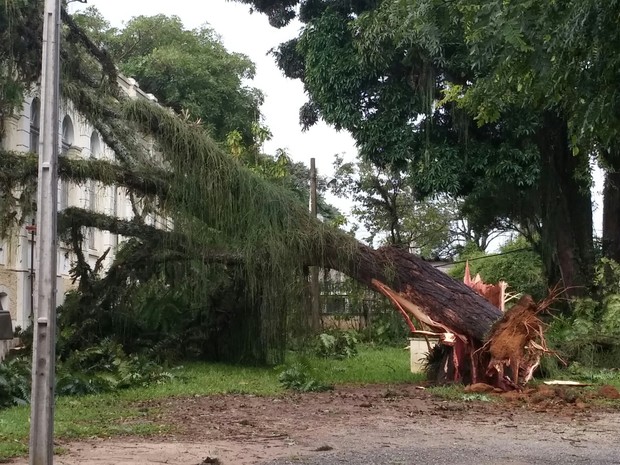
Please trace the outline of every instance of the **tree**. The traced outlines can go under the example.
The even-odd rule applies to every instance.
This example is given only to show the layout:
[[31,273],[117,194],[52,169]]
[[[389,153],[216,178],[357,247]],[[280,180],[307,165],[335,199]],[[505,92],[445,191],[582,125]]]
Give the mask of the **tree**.
[[[538,55],[526,48],[530,43],[543,44],[542,32],[552,35],[554,22],[545,23],[537,14],[546,7],[527,2],[482,2],[464,0],[407,2],[402,0],[370,1],[302,1],[292,2],[243,0],[271,16],[275,24],[292,15],[299,4],[299,19],[306,24],[299,37],[281,45],[275,56],[286,75],[302,80],[311,99],[302,112],[303,123],[312,123],[320,117],[333,125],[351,130],[363,156],[381,166],[396,163],[407,168],[418,180],[420,192],[447,193],[465,198],[470,211],[482,210],[487,224],[513,223],[525,232],[538,231],[547,277],[552,285],[561,280],[571,293],[582,292],[589,282],[593,266],[592,221],[590,213],[588,150],[573,152],[568,128],[573,116],[550,104],[531,88],[555,85],[530,66]],[[523,66],[517,70],[524,79],[512,79],[512,63],[504,51],[511,51]],[[516,19],[511,23],[502,10],[514,10]],[[514,97],[520,92],[528,97],[527,103]],[[527,33],[526,45],[521,47]]]
[[528,294],[537,299],[542,299],[546,296],[548,291],[543,272],[543,265],[539,254],[532,250],[531,245],[522,237],[516,237],[509,241],[499,249],[498,253],[487,254],[479,249],[473,244],[469,243],[459,255],[459,261],[448,273],[456,279],[463,279],[466,260],[469,264],[471,275],[480,274],[484,282],[489,283],[508,282],[508,295],[513,295],[512,302],[516,301],[518,296],[522,294]]
[[[497,379],[483,340],[493,324],[501,317],[501,312],[465,286],[400,248],[390,247],[373,250],[339,229],[310,217],[306,206],[288,190],[260,176],[223,151],[199,123],[145,99],[127,99],[116,85],[116,68],[107,53],[90,40],[65,11],[64,93],[115,152],[116,161],[61,159],[59,172],[62,179],[78,183],[93,179],[104,185],[117,185],[150,202],[173,228],[158,228],[144,224],[139,215],[129,221],[75,208],[63,211],[58,221],[64,240],[73,244],[77,259],[75,274],[88,309],[96,305],[113,313],[122,307],[124,294],[113,293],[114,285],[145,285],[160,277],[174,284],[185,283],[184,299],[195,305],[206,305],[211,296],[213,271],[222,270],[232,273],[240,287],[232,289],[238,300],[229,314],[240,328],[235,344],[253,341],[248,350],[260,350],[265,360],[278,360],[283,350],[282,342],[291,309],[298,305],[304,266],[313,265],[339,270],[389,297],[398,310],[409,313],[452,342],[454,349],[445,360],[454,362],[455,379],[488,380],[503,385],[504,379]],[[0,152],[5,197],[14,199],[2,204],[3,216],[19,223],[18,210],[31,204],[37,173],[37,155]],[[134,246],[119,258],[101,286],[93,282],[94,271],[81,254],[82,229],[92,227],[134,238]],[[148,136],[156,143],[162,158],[152,159],[141,141]],[[98,67],[77,67],[85,56]],[[23,194],[17,200],[11,194],[18,190]],[[30,23],[41,19],[32,17],[25,20]],[[218,307],[209,307],[211,313],[217,312]]]
[[355,163],[345,163],[338,155],[334,163],[335,173],[330,185],[332,190],[336,195],[353,200],[356,204],[352,211],[355,218],[359,220],[370,236],[365,240],[372,245],[377,238],[380,243],[405,247],[428,259],[452,258],[466,242],[473,241],[483,250],[500,231],[487,231],[477,232],[462,216],[460,202],[445,195],[423,199],[415,192],[415,183],[408,173],[389,167],[381,168],[367,161],[362,161]]
[[187,111],[193,119],[200,119],[216,140],[224,141],[229,133],[237,130],[246,144],[254,143],[254,125],[259,123],[263,95],[258,89],[247,86],[244,81],[252,79],[255,72],[254,64],[244,55],[227,51],[215,31],[207,25],[194,30],[186,30],[178,17],[161,15],[149,17],[141,16],[133,18],[121,29],[110,28],[109,24],[93,6],[76,15],[76,22],[82,25],[95,42],[105,46],[123,74],[134,77],[145,92],[154,94],[163,105],[173,108],[178,112]]

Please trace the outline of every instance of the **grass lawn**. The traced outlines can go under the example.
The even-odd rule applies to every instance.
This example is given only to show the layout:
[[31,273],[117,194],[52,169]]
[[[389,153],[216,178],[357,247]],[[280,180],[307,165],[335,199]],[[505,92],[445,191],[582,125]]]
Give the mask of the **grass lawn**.
[[[208,395],[230,393],[244,393],[260,395],[276,395],[285,392],[278,381],[278,376],[283,368],[253,368],[207,363],[187,364],[178,370],[176,378],[166,383],[104,394],[79,397],[62,397],[57,400],[55,419],[55,438],[72,439],[92,437],[106,437],[126,434],[137,435],[157,434],[166,430],[168,425],[155,424],[147,418],[147,412],[140,407],[140,402],[176,396]],[[400,348],[361,348],[357,357],[343,360],[319,359],[312,357],[303,358],[311,366],[312,374],[325,383],[341,384],[346,383],[399,383],[422,380],[422,375],[412,375],[409,370],[409,352]],[[30,410],[29,405],[0,410],[0,460],[26,454],[28,449],[29,418]]]

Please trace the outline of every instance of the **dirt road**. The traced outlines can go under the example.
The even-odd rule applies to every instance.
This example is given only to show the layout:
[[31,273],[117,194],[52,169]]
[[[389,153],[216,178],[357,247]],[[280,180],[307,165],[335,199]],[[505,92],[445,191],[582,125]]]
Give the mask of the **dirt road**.
[[620,464],[620,411],[615,407],[602,407],[572,391],[541,390],[525,396],[510,396],[502,402],[448,401],[435,398],[411,385],[393,386],[341,387],[332,393],[289,395],[276,398],[236,395],[171,399],[142,405],[148,413],[148,421],[174,425],[175,432],[164,437],[100,439],[76,443],[60,444],[68,452],[57,457],[55,463],[61,465],[119,465],[160,463],[190,465],[217,463],[226,465],[269,464],[473,464]]

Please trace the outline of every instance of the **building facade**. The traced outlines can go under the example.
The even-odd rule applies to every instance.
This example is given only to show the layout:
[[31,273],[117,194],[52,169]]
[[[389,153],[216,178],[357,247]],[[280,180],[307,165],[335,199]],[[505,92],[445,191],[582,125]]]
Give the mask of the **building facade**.
[[[36,227],[34,218],[28,218],[18,230],[12,230],[0,245],[0,308],[10,312],[14,327],[29,327],[33,311],[34,297]],[[119,187],[104,186],[92,180],[79,185],[59,180],[58,189],[58,207],[60,211],[69,207],[79,207],[125,219],[132,219],[134,210],[126,190]],[[70,101],[62,103],[57,124],[60,144],[59,156],[114,161],[114,152],[102,142],[101,135],[76,111]],[[35,91],[25,99],[22,109],[4,120],[4,135],[1,142],[2,150],[39,153],[41,115],[39,93]],[[112,262],[117,248],[124,238],[106,231],[101,231],[89,227],[84,233],[83,252],[92,268],[105,251],[110,249],[104,263],[104,269]],[[60,243],[57,252],[57,303],[62,304],[66,292],[74,286],[70,272],[75,257],[69,245]],[[152,95],[143,93],[134,79],[119,77],[119,84],[126,94],[133,98],[155,99]]]

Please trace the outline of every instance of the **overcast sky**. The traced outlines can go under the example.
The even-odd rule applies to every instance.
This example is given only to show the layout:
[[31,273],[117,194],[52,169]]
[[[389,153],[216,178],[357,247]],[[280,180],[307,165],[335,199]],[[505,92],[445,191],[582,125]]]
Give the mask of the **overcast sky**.
[[[299,31],[300,25],[296,22],[283,29],[272,28],[263,14],[250,14],[248,5],[225,0],[208,0],[204,1],[188,0],[88,0],[87,6],[94,5],[113,26],[121,26],[134,16],[161,14],[179,16],[186,27],[192,29],[208,23],[221,35],[224,44],[228,50],[245,54],[256,64],[257,72],[252,84],[264,92],[265,102],[262,108],[265,123],[271,130],[274,137],[265,147],[265,152],[273,154],[277,148],[284,148],[294,160],[305,162],[308,166],[310,157],[316,157],[319,174],[331,175],[334,154],[344,153],[346,159],[353,159],[357,153],[353,140],[348,133],[336,131],[322,123],[303,133],[298,123],[298,110],[306,100],[302,84],[298,81],[285,78],[276,66],[272,57],[267,55],[268,51],[282,42],[291,38]],[[76,3],[71,3],[73,10],[85,7]]]

